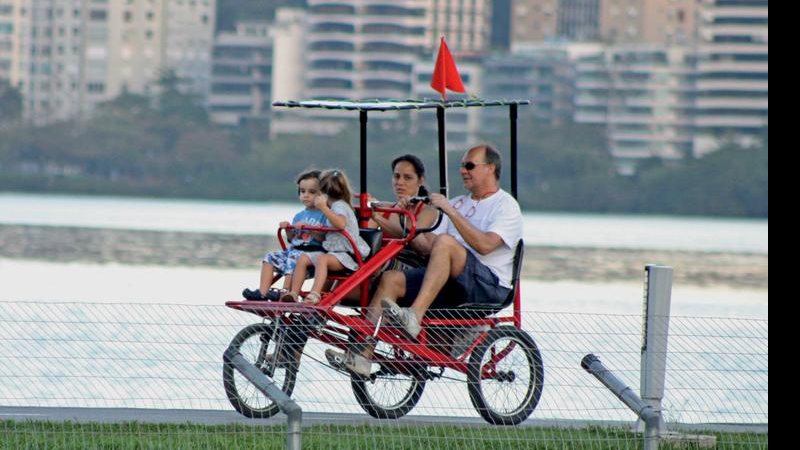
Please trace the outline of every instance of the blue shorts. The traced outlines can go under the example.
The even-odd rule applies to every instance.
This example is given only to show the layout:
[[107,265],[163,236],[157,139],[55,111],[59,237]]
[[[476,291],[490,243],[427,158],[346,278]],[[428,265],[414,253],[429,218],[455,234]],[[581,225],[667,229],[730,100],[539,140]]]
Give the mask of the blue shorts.
[[[306,254],[315,263],[318,256],[324,252],[320,251],[309,251],[299,250],[292,248],[286,250],[269,253],[264,256],[263,261],[272,265],[274,269],[285,274],[292,274],[294,271],[298,260],[301,255]],[[313,270],[313,267],[308,268]]]
[[[455,278],[450,278],[435,299],[430,308],[435,309],[451,309],[467,305],[471,305],[489,308],[502,306],[512,289],[500,286],[498,277],[475,257],[472,252],[467,251],[467,259],[463,272]],[[424,278],[426,267],[414,269],[405,272],[406,284],[406,292],[404,297],[398,299],[398,304],[409,307],[419,292]]]

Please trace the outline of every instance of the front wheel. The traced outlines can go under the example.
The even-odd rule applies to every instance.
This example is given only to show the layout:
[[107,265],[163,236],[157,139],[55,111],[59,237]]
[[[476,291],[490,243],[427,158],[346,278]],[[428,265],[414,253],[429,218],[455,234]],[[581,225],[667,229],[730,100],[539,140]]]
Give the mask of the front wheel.
[[483,342],[472,352],[468,365],[467,379],[470,398],[474,407],[488,423],[500,425],[515,425],[525,420],[537,406],[543,387],[543,366],[540,353],[533,339],[525,332],[515,327],[501,326],[490,331]]
[[[281,338],[285,331],[277,328],[274,322],[249,325],[241,330],[231,341],[230,346],[242,354],[247,361],[255,366],[288,395],[291,396],[296,380],[299,363],[293,360],[284,362],[277,350],[286,345]],[[250,418],[268,418],[279,412],[279,407],[275,402],[260,391],[231,364],[223,363],[223,379],[225,391],[229,400],[234,408],[243,415]]]
[[366,378],[356,374],[351,374],[351,385],[353,392],[361,407],[371,416],[380,419],[396,419],[402,417],[412,410],[419,400],[425,387],[426,381],[424,376],[425,368],[419,364],[408,359],[406,354],[398,348],[389,346],[384,343],[378,343],[375,353],[377,361],[381,367],[377,372],[373,372],[370,377]]

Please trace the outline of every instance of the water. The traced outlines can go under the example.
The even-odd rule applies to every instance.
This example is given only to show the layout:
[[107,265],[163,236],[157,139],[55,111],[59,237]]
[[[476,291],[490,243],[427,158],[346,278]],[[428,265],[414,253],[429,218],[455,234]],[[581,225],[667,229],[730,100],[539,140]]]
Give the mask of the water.
[[[279,222],[291,218],[298,208],[297,204],[272,202],[262,203],[195,200],[179,200],[115,197],[102,197],[38,194],[0,193],[0,224],[20,224],[174,231],[227,233],[234,234],[274,234]],[[620,215],[578,214],[526,212],[524,216],[524,240],[529,245],[576,247],[611,248],[768,253],[768,221],[764,219],[737,219]]]
[[[234,334],[244,325],[258,321],[257,317],[223,307],[224,301],[238,299],[238,290],[257,281],[257,270],[70,263],[0,259],[0,403],[8,405],[230,409],[221,388],[220,355]],[[685,422],[768,422],[767,340],[768,290],[674,285],[672,291],[670,351],[665,405],[669,420]],[[547,371],[545,392],[533,418],[631,420],[631,412],[577,365],[584,354],[595,353],[629,385],[637,387],[643,288],[643,278],[626,282],[522,281],[523,328],[532,332],[541,348]],[[298,209],[294,204],[229,202],[17,194],[0,194],[0,223],[244,234],[272,234],[282,220]],[[526,213],[524,234],[527,244],[576,247],[629,248],[768,253],[768,224],[766,220],[653,217],[613,215]],[[312,360],[322,358],[323,345],[314,342],[309,347],[294,397],[308,411],[362,413],[350,394],[349,380]],[[475,416],[462,379],[453,375],[430,384],[413,414]]]

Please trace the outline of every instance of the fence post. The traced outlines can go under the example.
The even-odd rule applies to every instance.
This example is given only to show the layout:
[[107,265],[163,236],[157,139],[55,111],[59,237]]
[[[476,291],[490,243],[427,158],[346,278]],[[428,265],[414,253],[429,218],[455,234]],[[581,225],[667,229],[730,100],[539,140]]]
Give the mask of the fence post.
[[658,411],[639,398],[634,391],[618,378],[608,369],[602,363],[594,354],[587,354],[581,361],[581,367],[588,372],[593,375],[618,397],[624,404],[637,414],[638,420],[644,422],[645,426],[644,441],[644,450],[658,450],[659,440],[659,423],[661,419],[660,411]]
[[257,368],[250,363],[237,351],[230,346],[225,352],[223,356],[224,362],[232,365],[248,379],[257,389],[276,402],[279,407],[287,416],[287,450],[301,450],[301,433],[302,409],[285,393],[272,382]]
[[[655,432],[656,440],[664,427],[663,416],[661,415],[664,393],[671,299],[672,275],[674,271],[671,267],[649,264],[645,266],[646,278],[645,292],[643,310],[643,328],[641,352],[641,365],[640,394],[643,401],[657,412],[660,416]],[[650,435],[645,424],[645,434]],[[643,426],[639,420],[638,427]]]

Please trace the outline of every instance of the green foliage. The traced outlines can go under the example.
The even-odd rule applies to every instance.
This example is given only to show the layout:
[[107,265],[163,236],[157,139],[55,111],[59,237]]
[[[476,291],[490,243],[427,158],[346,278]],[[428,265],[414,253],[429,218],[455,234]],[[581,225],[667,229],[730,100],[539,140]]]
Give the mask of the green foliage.
[[0,79],[0,130],[4,125],[16,123],[21,118],[23,105],[23,98],[19,90],[13,87],[6,81]]
[[[360,192],[359,124],[356,116],[335,136],[291,135],[267,140],[265,124],[231,131],[211,125],[195,97],[181,93],[180,80],[169,70],[162,77],[158,96],[153,98],[127,93],[99,106],[96,116],[86,123],[65,122],[35,129],[19,125],[0,130],[0,189],[142,195],[154,196],[293,201],[295,197],[294,175],[308,168],[340,168],[348,174],[355,192]],[[604,145],[603,129],[584,125],[543,126],[526,120],[520,123],[518,173],[520,203],[524,209],[591,212],[683,214],[768,217],[768,132],[754,149],[731,144],[700,159],[689,159],[667,165],[656,159],[643,164],[635,177],[619,176]],[[427,166],[427,184],[431,191],[439,191],[437,139],[433,132],[412,132],[406,119],[380,119],[375,113],[370,118],[368,133],[367,177],[370,194],[382,199],[392,199],[390,161],[405,152],[419,156]],[[458,167],[461,151],[447,154],[450,195],[462,193]],[[509,182],[506,136],[495,136],[485,140],[496,143],[507,159],[500,182],[508,189]]]

